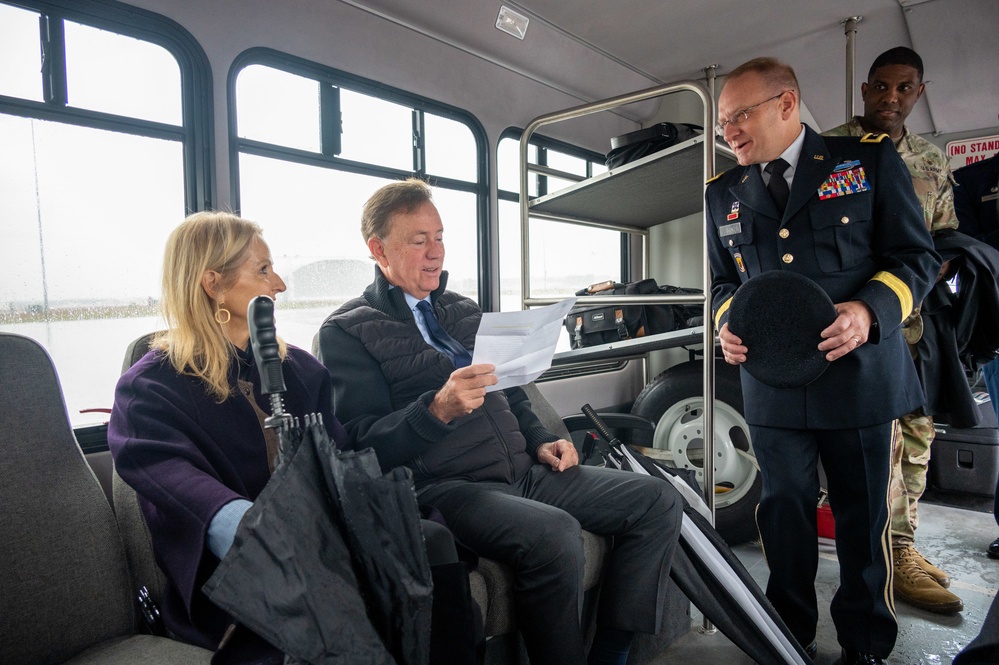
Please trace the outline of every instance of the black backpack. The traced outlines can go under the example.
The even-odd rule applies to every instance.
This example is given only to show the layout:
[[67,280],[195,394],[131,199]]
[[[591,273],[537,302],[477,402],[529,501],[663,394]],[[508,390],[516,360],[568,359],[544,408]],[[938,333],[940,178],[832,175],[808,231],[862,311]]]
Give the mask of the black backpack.
[[[571,348],[575,349],[653,334],[668,332],[700,324],[704,308],[699,305],[586,305],[585,297],[581,297],[566,316],[565,325],[570,337]],[[659,285],[653,278],[625,284],[610,281],[592,285],[576,292],[577,296],[596,295],[673,294],[703,293],[701,289]]]
[[690,139],[701,134],[703,130],[701,126],[684,123],[676,124],[668,122],[663,122],[650,127],[611,138],[611,150],[606,157],[606,166],[612,169],[623,165]]

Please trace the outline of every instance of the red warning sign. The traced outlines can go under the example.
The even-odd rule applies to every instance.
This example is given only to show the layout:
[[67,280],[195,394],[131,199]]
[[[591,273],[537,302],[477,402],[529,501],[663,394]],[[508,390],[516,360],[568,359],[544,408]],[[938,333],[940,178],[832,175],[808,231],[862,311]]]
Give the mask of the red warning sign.
[[999,152],[999,135],[981,137],[948,142],[946,146],[946,152],[950,162],[951,169],[954,170],[975,162],[984,160]]

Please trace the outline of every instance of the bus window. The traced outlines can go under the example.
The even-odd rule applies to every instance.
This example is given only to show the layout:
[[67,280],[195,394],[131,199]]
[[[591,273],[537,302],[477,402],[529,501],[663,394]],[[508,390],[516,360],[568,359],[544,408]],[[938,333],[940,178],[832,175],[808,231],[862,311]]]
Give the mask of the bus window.
[[314,152],[320,152],[320,87],[317,81],[262,65],[251,65],[243,69],[237,80],[237,122],[239,137]]
[[42,82],[38,74],[41,64],[38,33],[39,13],[0,4],[0,62],[4,63],[0,71],[0,95],[10,96],[33,101],[42,102]]
[[66,66],[68,102],[71,106],[178,126],[182,123],[180,72],[176,59],[163,47],[148,42],[65,20]]
[[[626,235],[616,231],[532,218],[530,225],[531,295],[535,297],[568,296],[587,285],[611,279],[623,282],[622,268]],[[500,306],[502,311],[521,310],[521,241],[519,195],[519,138],[508,131],[500,140],[498,149],[499,215],[499,234]],[[586,178],[605,171],[601,156],[551,142],[537,144],[532,140],[529,150],[529,158],[532,162]],[[545,175],[528,174],[528,190],[531,197],[573,185],[573,181]],[[563,337],[565,349],[569,342]]]
[[[484,177],[481,130],[463,114],[393,90],[388,100],[377,94],[387,89],[315,64],[258,49],[233,66],[236,85],[235,108],[238,159],[233,170],[240,213],[263,227],[276,266],[289,288],[279,299],[280,334],[290,343],[308,349],[323,320],[344,301],[359,295],[372,280],[374,266],[359,230],[362,205],[378,186],[413,175],[426,179],[433,185],[435,201],[445,225],[446,265],[452,277],[448,287],[481,302],[480,251],[487,187]],[[278,108],[267,103],[274,96],[284,96]],[[286,126],[279,133],[272,125]]]
[[[126,34],[140,20],[124,10],[105,17],[94,11],[86,18],[102,25],[88,25],[72,12],[73,4],[45,2],[35,12],[0,4],[0,41],[6,72],[0,82],[0,185],[0,259],[9,276],[0,282],[0,330],[31,336],[45,346],[59,372],[71,421],[75,426],[104,421],[104,414],[82,414],[83,409],[110,407],[125,350],[135,337],[165,327],[158,312],[161,253],[168,233],[189,210],[199,207],[210,195],[210,184],[193,156],[204,152],[194,113],[185,115],[182,100],[207,78],[205,62],[179,61],[176,52],[192,54],[192,41],[174,49]],[[40,68],[40,22],[44,29],[47,64]],[[21,61],[5,57],[12,49],[31,66],[6,66]],[[164,43],[178,44],[178,27],[162,39]],[[181,67],[201,73],[182,83]],[[150,35],[149,13],[144,13],[143,35]]]
[[413,152],[413,109],[367,95],[341,90],[342,114],[342,158],[405,171],[415,171]]
[[474,136],[470,128],[462,123],[430,113],[425,113],[426,172],[443,177],[472,182],[476,182],[477,154]]

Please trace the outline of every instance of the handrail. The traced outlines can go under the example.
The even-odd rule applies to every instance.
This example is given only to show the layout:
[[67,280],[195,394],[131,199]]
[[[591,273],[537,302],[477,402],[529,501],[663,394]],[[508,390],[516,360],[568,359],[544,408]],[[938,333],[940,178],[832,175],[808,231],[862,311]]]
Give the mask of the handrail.
[[624,225],[583,219],[570,216],[536,212],[532,216],[536,219],[555,221],[576,224],[590,227],[621,231],[636,234],[642,237],[648,236],[649,231],[646,229]]
[[579,182],[587,179],[586,177],[545,166],[539,165],[529,164],[528,169],[532,172],[538,173],[574,182]]
[[[556,302],[558,299],[530,298],[530,272],[528,172],[532,168],[528,160],[530,139],[537,130],[546,125],[609,110],[621,106],[681,91],[692,91],[700,97],[704,110],[704,182],[715,174],[715,138],[716,110],[713,95],[701,82],[690,80],[684,80],[610,98],[538,117],[525,127],[520,143],[520,196],[522,261],[521,266],[521,306],[526,307]],[[714,477],[714,333],[712,316],[705,316],[702,340],[704,347],[703,393],[704,397],[704,494],[713,524],[715,516]],[[587,296],[587,302],[599,303],[606,302],[653,303],[702,302],[706,314],[711,311],[710,270],[707,255],[707,243],[704,241],[703,262],[703,294],[696,296]],[[702,238],[707,238],[707,218],[705,213],[702,220]],[[643,259],[647,267],[650,249],[646,240]]]

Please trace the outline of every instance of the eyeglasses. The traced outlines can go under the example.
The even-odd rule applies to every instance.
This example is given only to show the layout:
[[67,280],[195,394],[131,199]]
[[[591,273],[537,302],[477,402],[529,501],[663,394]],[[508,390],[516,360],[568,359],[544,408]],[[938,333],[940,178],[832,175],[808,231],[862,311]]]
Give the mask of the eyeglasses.
[[792,90],[786,90],[780,93],[758,103],[737,111],[730,116],[728,120],[723,121],[716,124],[715,129],[716,133],[719,138],[724,138],[725,129],[730,123],[734,126],[738,126],[745,122],[749,117],[751,111],[764,104],[779,98],[784,94]]

